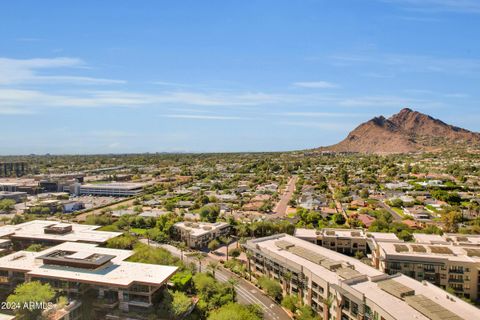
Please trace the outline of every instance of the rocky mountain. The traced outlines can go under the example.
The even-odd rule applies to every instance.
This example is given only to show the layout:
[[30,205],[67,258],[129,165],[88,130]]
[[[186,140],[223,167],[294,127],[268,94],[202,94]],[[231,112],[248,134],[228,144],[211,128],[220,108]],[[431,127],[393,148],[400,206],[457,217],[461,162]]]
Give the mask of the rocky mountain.
[[447,124],[428,115],[406,108],[387,119],[382,116],[376,117],[360,125],[350,133],[344,140],[337,144],[332,146],[321,148],[322,151],[346,152],[373,153],[382,154],[419,152],[424,151],[432,151],[459,146],[466,147],[480,147],[480,133],[473,132]]

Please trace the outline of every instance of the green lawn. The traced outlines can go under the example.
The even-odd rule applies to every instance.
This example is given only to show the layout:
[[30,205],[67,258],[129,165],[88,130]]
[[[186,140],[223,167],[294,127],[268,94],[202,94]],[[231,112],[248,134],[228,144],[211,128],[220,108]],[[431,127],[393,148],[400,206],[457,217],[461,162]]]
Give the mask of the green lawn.
[[403,217],[404,215],[404,213],[402,209],[397,207],[391,207],[392,209],[393,210],[401,216]]
[[145,235],[145,234],[148,229],[138,228],[131,228],[130,231],[139,235]]

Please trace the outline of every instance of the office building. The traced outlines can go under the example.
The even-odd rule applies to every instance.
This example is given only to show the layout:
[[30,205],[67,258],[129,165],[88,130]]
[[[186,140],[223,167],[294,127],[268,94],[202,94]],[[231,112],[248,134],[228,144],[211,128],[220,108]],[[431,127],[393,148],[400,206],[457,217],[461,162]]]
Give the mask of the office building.
[[118,232],[98,231],[99,226],[68,223],[60,223],[56,221],[38,220],[31,221],[15,225],[6,225],[0,227],[0,239],[6,239],[10,240],[16,248],[26,248],[32,244],[54,245],[66,242],[79,242],[97,244],[104,244],[110,239],[122,234]]
[[207,247],[208,243],[214,239],[226,235],[230,232],[230,224],[223,222],[210,223],[204,222],[179,222],[174,224],[174,228],[175,234],[178,240],[185,242],[186,245],[191,248],[202,248]]
[[61,292],[72,299],[89,296],[94,299],[93,306],[101,312],[117,309],[124,311],[140,311],[152,307],[156,297],[172,275],[177,271],[177,267],[137,263],[125,261],[132,255],[134,251],[104,248],[99,247],[95,244],[72,242],[65,242],[58,245],[39,252],[19,251],[0,258],[0,283],[11,288],[25,281],[39,281],[43,283],[48,283],[56,290]]
[[105,184],[89,184],[81,185],[79,189],[80,195],[110,196],[117,197],[123,197],[134,196],[140,194],[143,190],[143,184],[137,183],[107,183]]

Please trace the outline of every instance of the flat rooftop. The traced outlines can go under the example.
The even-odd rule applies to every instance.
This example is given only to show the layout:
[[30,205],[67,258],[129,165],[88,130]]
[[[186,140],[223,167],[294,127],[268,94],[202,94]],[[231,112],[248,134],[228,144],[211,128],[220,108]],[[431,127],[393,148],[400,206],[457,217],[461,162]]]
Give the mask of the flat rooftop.
[[102,189],[133,190],[142,188],[145,185],[141,183],[122,183],[118,182],[120,183],[114,183],[94,184],[85,184],[80,187],[83,189],[87,189],[85,188],[92,189]]
[[[66,242],[61,244],[39,252],[33,252],[21,251],[0,258],[0,270],[12,270],[24,272],[34,277],[38,277],[67,280],[77,282],[119,287],[128,287],[134,283],[155,286],[159,286],[163,284],[177,271],[178,267],[129,262],[124,260],[132,255],[134,251],[105,248],[101,248],[94,244],[81,243],[75,242]],[[69,259],[84,260],[109,259],[109,261],[103,264],[98,269],[92,269],[44,263],[44,256],[55,255],[56,252],[69,252]]]
[[[394,281],[401,288],[407,288],[413,292],[413,294],[407,294],[401,298],[395,296],[400,290],[391,291],[384,288],[382,289],[384,281],[368,281],[351,284],[350,287],[361,293],[368,299],[379,305],[396,319],[408,320],[413,319],[443,319],[450,320],[473,319],[480,319],[480,310],[474,306],[467,303],[459,298],[449,294],[445,291],[428,282],[422,283],[404,275],[396,275],[385,281]],[[418,301],[419,299],[424,300],[431,309],[437,308],[437,310],[425,310],[412,301]],[[428,298],[427,302],[424,298]]]
[[381,251],[390,258],[395,257],[404,260],[411,260],[420,259],[431,260],[435,259],[476,263],[480,262],[480,248],[472,247],[466,247],[458,245],[444,244],[416,243],[401,243],[379,242],[378,245]]
[[[48,240],[60,242],[64,242],[68,241],[73,242],[78,242],[103,243],[110,239],[122,234],[118,232],[96,231],[100,226],[69,223],[63,223],[55,221],[38,220],[31,221],[15,225],[8,225],[0,227],[0,238],[8,237],[20,239],[22,238],[29,239]],[[62,234],[50,233],[46,233],[45,229],[51,228],[56,229],[64,229],[69,227],[71,225],[71,231]]]
[[400,240],[394,233],[374,232],[367,232],[367,237],[375,239],[376,241],[380,241],[385,242],[385,241],[390,242],[395,241],[399,242],[403,242],[403,240]]
[[378,276],[384,274],[380,271],[370,267],[356,259],[292,236],[284,234],[277,238],[273,237],[261,238],[257,240],[248,241],[247,244],[254,247],[258,246],[260,250],[283,262],[296,265],[300,271],[300,267],[307,268],[313,273],[323,278],[333,284],[337,284],[341,280],[346,278],[341,276],[346,273],[345,271],[335,272],[347,267],[356,272],[358,276]]
[[467,246],[480,246],[480,235],[473,235],[455,234],[451,234],[447,233],[442,236],[446,241]]
[[317,230],[317,229],[296,228],[293,236],[306,239],[314,239],[324,237],[351,238],[358,238],[356,239],[365,238],[371,238],[377,241],[400,241],[397,236],[393,233],[371,232],[367,232],[361,229],[338,229],[326,228]]
[[319,231],[315,229],[297,228],[296,227],[294,234],[295,237],[313,239],[318,239],[316,238],[320,235],[320,231]]
[[179,228],[183,230],[188,230],[192,236],[202,236],[200,235],[206,234],[213,231],[219,230],[228,226],[228,223],[224,222],[209,223],[207,222],[188,222],[182,221],[184,222],[179,222],[174,225],[177,228]]
[[348,238],[357,238],[362,239],[366,237],[365,232],[361,229],[341,229],[325,228],[320,230],[322,236],[327,237]]
[[434,243],[441,244],[448,244],[448,242],[440,235],[432,234],[428,234],[414,233],[413,235],[415,242],[419,243],[432,244],[436,244]]

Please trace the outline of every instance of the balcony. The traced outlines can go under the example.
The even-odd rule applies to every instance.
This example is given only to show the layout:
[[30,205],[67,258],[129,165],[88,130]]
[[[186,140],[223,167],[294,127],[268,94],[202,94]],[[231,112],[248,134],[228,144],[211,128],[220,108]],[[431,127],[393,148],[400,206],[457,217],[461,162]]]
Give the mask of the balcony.
[[449,273],[460,274],[464,274],[464,270],[462,269],[449,269],[448,273],[449,271]]
[[147,308],[153,305],[148,302],[135,300],[131,300],[127,303],[131,306],[135,306],[140,307]]
[[93,302],[93,306],[99,308],[113,309],[117,307],[119,303],[118,299],[111,299],[103,298],[105,299],[98,298]]

